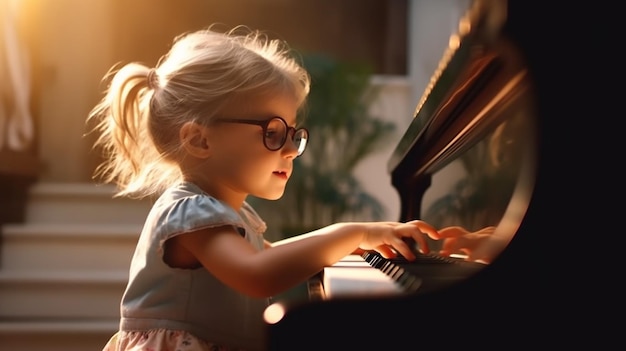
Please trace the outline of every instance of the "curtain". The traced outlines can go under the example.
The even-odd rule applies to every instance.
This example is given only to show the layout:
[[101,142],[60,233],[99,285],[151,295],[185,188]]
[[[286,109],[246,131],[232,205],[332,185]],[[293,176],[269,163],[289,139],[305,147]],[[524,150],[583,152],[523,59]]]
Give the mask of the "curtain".
[[1,0],[0,5],[0,150],[7,149],[19,151],[25,150],[33,141],[34,127],[30,107],[31,78],[30,73],[29,56],[19,31],[19,1],[13,0]]

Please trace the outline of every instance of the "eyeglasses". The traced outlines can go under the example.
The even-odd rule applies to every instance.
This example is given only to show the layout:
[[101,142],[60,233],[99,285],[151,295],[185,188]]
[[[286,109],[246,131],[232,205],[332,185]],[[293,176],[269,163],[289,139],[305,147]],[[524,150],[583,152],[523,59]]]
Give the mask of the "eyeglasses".
[[276,116],[264,121],[241,119],[231,119],[223,118],[215,119],[214,122],[229,123],[248,124],[261,126],[263,130],[263,142],[265,147],[271,151],[276,151],[282,148],[287,140],[287,136],[291,135],[292,142],[296,145],[298,153],[296,157],[302,155],[307,145],[309,137],[309,131],[305,128],[299,128],[289,127],[283,118]]

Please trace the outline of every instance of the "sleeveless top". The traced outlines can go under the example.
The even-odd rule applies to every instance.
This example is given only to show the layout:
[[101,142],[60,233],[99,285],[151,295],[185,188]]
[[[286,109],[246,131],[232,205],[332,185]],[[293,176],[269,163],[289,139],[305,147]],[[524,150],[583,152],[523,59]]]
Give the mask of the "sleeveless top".
[[239,211],[205,193],[197,185],[187,182],[183,182],[165,191],[157,200],[148,215],[131,261],[128,284],[122,297],[120,331],[143,331],[157,329],[185,330],[209,342],[234,346],[250,350],[262,349],[265,344],[262,314],[270,300],[246,296],[225,285],[203,268],[189,269],[172,268],[163,261],[164,245],[165,241],[175,236],[200,229],[228,225],[235,227],[257,250],[263,250],[266,225],[250,205],[245,202]]

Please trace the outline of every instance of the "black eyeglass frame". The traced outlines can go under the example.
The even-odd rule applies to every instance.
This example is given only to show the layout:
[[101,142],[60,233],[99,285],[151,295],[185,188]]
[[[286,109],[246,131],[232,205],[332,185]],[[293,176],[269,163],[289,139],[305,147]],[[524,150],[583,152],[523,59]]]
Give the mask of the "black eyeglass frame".
[[[289,126],[283,118],[279,116],[274,116],[265,120],[240,119],[222,118],[213,119],[212,122],[221,123],[228,123],[243,124],[256,125],[261,127],[263,131],[263,143],[266,148],[271,151],[278,151],[284,146],[290,133],[292,141],[294,141],[296,134],[304,131],[305,146],[300,151],[300,145],[298,145],[298,153],[296,157],[301,156],[304,152],[308,143],[309,137],[309,130],[303,127],[297,128]],[[281,141],[279,146],[273,148],[268,145],[266,136],[268,132],[267,128],[271,122],[276,119],[280,120],[284,124],[286,132]]]

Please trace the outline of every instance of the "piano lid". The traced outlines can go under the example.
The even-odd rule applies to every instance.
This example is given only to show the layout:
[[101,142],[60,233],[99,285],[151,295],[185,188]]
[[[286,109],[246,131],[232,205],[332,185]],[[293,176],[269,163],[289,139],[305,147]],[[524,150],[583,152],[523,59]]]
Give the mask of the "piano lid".
[[[507,2],[496,0],[475,0],[460,21],[458,33],[451,36],[448,48],[416,108],[415,116],[390,157],[387,165],[391,180],[401,199],[400,220],[423,219],[438,228],[459,226],[471,231],[493,227],[492,243],[482,245],[480,250],[489,251],[490,260],[499,256],[516,234],[529,205],[535,183],[537,156],[536,103],[531,76],[523,56],[515,42],[508,37]],[[439,241],[429,241],[429,247],[439,250],[444,244]]]
[[[392,176],[396,173],[412,173],[416,176],[425,173],[433,173],[444,165],[445,161],[451,159],[477,142],[486,132],[509,115],[506,110],[528,92],[530,84],[526,68],[521,56],[503,34],[507,8],[505,1],[479,0],[474,2],[460,21],[458,32],[450,37],[449,44],[416,108],[414,118],[401,138],[388,161],[387,167]],[[530,103],[529,99],[525,99],[524,103]]]

